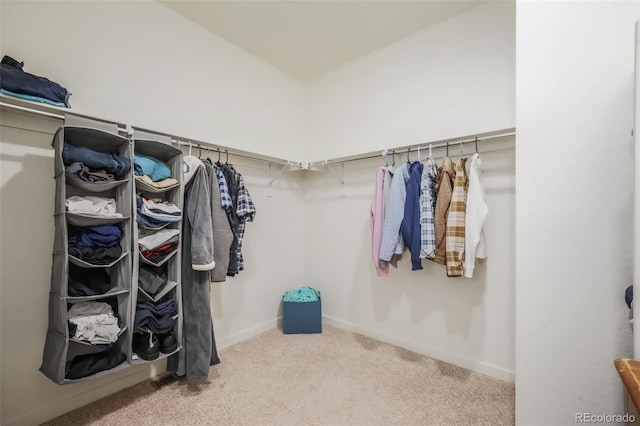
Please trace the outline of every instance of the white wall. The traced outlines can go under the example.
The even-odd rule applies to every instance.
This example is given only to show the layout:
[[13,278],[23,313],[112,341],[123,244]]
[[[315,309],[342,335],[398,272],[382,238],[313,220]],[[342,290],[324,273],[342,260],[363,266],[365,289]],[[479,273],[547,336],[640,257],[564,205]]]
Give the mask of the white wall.
[[[515,167],[514,144],[513,140],[491,145],[481,145],[481,150],[508,149],[504,151],[483,153],[487,198],[490,210],[487,226],[489,258],[472,280],[447,278],[443,267],[424,260],[424,271],[413,271],[407,256],[387,278],[377,278],[371,260],[369,210],[376,168],[382,164],[382,159],[348,163],[345,169],[347,198],[340,198],[338,180],[329,172],[308,175],[306,183],[305,220],[306,283],[321,289],[323,296],[323,312],[333,323],[428,355],[507,380],[514,381],[515,295]],[[480,6],[402,41],[341,67],[310,83],[309,94],[307,157],[315,160],[482,131],[497,130],[514,126],[515,56],[515,3],[498,2]]]
[[45,76],[61,84],[72,92],[71,105],[81,113],[191,138],[210,141],[223,145],[298,161],[302,153],[301,83],[282,72],[187,20],[155,1],[92,2],[60,1],[1,1],[1,52],[25,62],[25,71]]
[[631,333],[623,294],[632,277],[633,140],[630,134],[633,124],[634,25],[639,16],[638,2],[524,2],[517,4],[517,129],[516,316],[516,420],[521,425],[557,425],[575,423],[575,413],[623,414],[622,385],[613,366],[614,357],[632,357]]
[[515,3],[498,1],[480,6],[338,68],[310,82],[308,86],[306,125],[306,159],[311,160],[323,160],[329,158],[512,127],[515,120],[514,102],[515,90],[513,53],[515,48],[514,29],[514,15]]
[[[155,2],[1,2],[1,51],[25,62],[26,70],[57,80],[73,92],[72,105],[81,113],[208,141],[270,155],[296,158],[303,152],[299,144],[302,125],[300,83],[185,20]],[[135,366],[113,375],[86,382],[63,386],[55,385],[39,372],[47,324],[47,305],[53,237],[53,166],[52,133],[61,123],[3,111],[0,121],[0,199],[2,217],[0,250],[1,332],[1,424],[36,424],[164,371],[162,361],[154,368]],[[224,346],[275,325],[282,291],[303,281],[303,251],[295,249],[303,230],[302,194],[297,175],[282,174],[273,186],[273,198],[266,198],[267,163],[230,158],[245,177],[258,211],[255,223],[248,223],[244,248],[246,268],[239,276],[212,286],[212,305],[218,345]]]

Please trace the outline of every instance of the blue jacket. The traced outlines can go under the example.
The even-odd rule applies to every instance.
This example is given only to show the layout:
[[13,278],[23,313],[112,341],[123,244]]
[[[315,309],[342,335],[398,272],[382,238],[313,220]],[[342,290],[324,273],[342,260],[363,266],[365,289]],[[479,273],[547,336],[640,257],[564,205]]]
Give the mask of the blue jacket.
[[420,207],[419,200],[421,179],[424,165],[417,161],[411,164],[409,180],[407,184],[406,197],[404,207],[404,215],[401,228],[402,235],[405,245],[409,250],[411,254],[412,270],[423,270],[420,259],[421,241],[420,212]]

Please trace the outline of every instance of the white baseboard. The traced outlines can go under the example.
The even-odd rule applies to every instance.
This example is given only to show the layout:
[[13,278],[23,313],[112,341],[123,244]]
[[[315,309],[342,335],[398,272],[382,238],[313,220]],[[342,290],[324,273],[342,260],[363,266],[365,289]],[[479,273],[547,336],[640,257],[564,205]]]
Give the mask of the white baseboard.
[[218,350],[222,349],[251,338],[271,329],[276,328],[278,324],[282,317],[277,318],[264,323],[232,335],[221,339],[220,340],[216,339],[216,343]]
[[[107,383],[103,383],[90,390],[85,390],[79,393],[37,408],[31,411],[9,420],[4,424],[8,426],[13,425],[37,425],[107,396],[148,379],[152,377],[152,365],[149,365],[137,371],[127,371],[133,368],[131,367],[125,370],[129,375],[120,376]],[[74,386],[72,384],[63,386]]]
[[454,354],[447,353],[427,346],[421,343],[363,327],[344,321],[324,315],[323,316],[323,323],[329,325],[379,340],[436,359],[447,362],[474,372],[487,375],[500,380],[515,383],[515,372]]

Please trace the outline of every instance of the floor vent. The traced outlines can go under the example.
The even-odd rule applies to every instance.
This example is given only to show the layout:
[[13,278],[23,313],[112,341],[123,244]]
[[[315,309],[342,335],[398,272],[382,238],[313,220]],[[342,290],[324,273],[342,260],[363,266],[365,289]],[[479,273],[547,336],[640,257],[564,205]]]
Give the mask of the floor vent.
[[151,383],[154,388],[159,389],[165,386],[177,381],[178,379],[177,375],[174,371],[174,373],[166,373],[151,380]]

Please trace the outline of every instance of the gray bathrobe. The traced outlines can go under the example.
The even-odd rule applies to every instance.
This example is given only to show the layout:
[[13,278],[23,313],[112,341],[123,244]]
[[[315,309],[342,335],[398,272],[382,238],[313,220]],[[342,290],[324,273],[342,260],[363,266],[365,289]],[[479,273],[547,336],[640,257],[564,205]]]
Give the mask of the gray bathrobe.
[[182,289],[183,311],[183,349],[168,360],[167,369],[187,378],[197,380],[207,380],[210,366],[220,362],[216,347],[211,316],[209,271],[215,267],[212,221],[208,176],[204,166],[201,163],[185,185],[182,228]]

